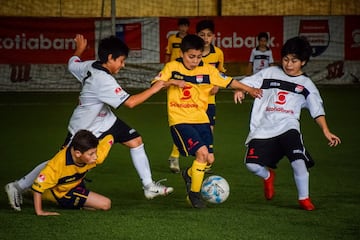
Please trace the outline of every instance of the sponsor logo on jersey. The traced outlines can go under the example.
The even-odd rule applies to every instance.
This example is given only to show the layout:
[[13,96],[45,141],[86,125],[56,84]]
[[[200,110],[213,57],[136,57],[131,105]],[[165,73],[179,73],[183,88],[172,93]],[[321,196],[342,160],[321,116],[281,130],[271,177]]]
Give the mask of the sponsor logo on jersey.
[[295,92],[297,93],[301,93],[304,89],[304,86],[300,85],[297,85],[295,88]]
[[196,78],[196,82],[200,83],[203,82],[203,75],[197,75]]
[[191,98],[191,93],[190,88],[191,90],[192,86],[187,85],[183,88],[182,89],[182,93],[183,97],[182,95],[181,100],[186,100]]
[[286,103],[286,96],[288,93],[289,92],[281,91],[277,93],[277,101],[274,102],[277,104],[282,105]]
[[115,93],[118,95],[120,95],[120,94],[122,90],[119,86],[118,88],[115,89]]

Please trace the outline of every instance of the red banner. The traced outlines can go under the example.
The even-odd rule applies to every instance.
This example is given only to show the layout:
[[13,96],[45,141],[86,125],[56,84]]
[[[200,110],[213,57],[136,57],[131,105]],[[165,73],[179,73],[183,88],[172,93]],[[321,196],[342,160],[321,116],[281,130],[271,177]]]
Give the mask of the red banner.
[[94,46],[94,19],[41,18],[0,18],[0,64],[23,64],[27,63],[36,64],[65,64],[73,53],[75,48],[75,43],[74,38],[77,33],[81,33],[87,38],[89,49],[83,55],[83,59],[94,59],[95,55]]
[[[268,32],[269,36],[269,45],[273,52],[273,56],[276,62],[280,60],[280,52],[283,42],[283,17],[268,17],[251,16],[247,17],[216,17],[212,18],[215,25],[215,39],[214,44],[222,49],[224,53],[225,62],[248,62],[252,48],[256,47],[257,36],[259,32]],[[178,18],[160,18],[160,52],[161,62],[163,62],[167,43],[167,37],[168,35],[177,31],[177,24]],[[196,23],[204,18],[190,18],[190,33],[195,33]]]
[[345,16],[345,60],[360,60],[360,16]]

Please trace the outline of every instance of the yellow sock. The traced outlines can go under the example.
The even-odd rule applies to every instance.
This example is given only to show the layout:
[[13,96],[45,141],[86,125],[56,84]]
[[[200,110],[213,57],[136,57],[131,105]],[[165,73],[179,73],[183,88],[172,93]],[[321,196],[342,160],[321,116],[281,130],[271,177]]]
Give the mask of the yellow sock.
[[191,183],[191,191],[196,192],[200,192],[201,187],[203,180],[205,172],[206,163],[201,163],[194,160],[193,163],[192,167],[189,170],[192,182]]
[[175,144],[173,144],[173,146],[172,151],[170,156],[174,158],[179,158],[180,154]]

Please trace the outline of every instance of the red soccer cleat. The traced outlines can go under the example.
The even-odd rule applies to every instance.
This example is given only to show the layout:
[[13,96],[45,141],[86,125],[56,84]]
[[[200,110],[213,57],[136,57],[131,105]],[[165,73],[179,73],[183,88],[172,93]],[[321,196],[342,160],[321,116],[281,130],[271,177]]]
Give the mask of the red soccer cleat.
[[311,211],[315,209],[315,207],[312,203],[310,199],[311,198],[305,198],[307,199],[300,200],[298,201],[300,206],[301,206],[301,208],[305,209],[303,210]]
[[275,173],[273,170],[269,169],[270,175],[268,179],[264,180],[264,193],[265,197],[267,200],[271,200],[273,197],[275,193],[274,187]]

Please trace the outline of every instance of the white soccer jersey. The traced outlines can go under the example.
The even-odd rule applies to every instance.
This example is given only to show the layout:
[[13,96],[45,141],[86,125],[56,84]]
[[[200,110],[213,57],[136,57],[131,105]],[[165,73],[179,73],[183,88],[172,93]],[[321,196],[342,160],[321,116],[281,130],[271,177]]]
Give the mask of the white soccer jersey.
[[241,82],[252,87],[263,89],[263,97],[255,99],[253,105],[250,122],[250,131],[246,140],[246,144],[252,139],[265,139],[277,136],[291,129],[297,129],[300,133],[300,125],[299,121],[302,108],[307,108],[313,118],[320,116],[325,114],[323,106],[323,101],[317,88],[310,78],[305,75],[291,77],[284,72],[281,67],[275,66],[263,70],[251,76],[242,79]]
[[79,129],[86,129],[92,132],[97,137],[110,128],[116,122],[116,117],[109,107],[117,108],[125,101],[127,100],[130,95],[122,89],[115,79],[106,69],[102,67],[100,63],[95,61],[89,61],[81,62],[80,57],[74,56],[69,59],[68,65],[69,71],[82,83],[82,89],[79,98],[79,104],[75,109],[70,119],[68,130],[73,136]]
[[270,66],[270,64],[274,63],[274,62],[271,49],[269,48],[268,47],[266,51],[261,51],[257,48],[253,48],[250,56],[249,62],[253,63],[253,74],[254,74],[261,70]]

